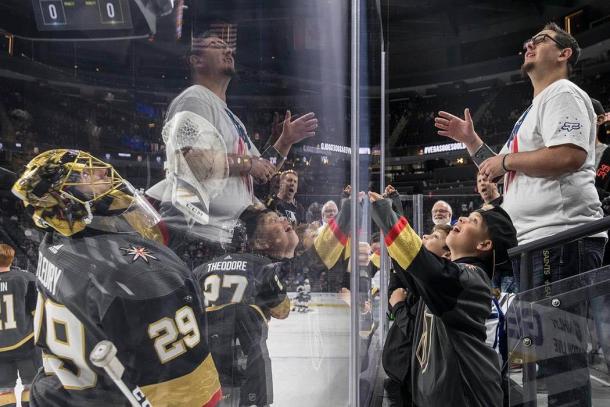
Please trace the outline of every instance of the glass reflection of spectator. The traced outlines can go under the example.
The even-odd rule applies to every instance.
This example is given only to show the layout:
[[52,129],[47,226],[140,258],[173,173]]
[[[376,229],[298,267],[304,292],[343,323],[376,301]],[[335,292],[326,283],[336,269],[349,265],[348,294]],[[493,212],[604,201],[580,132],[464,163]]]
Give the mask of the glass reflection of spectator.
[[[172,101],[168,109],[162,136],[167,148],[166,179],[149,190],[148,195],[162,202],[162,212],[170,230],[169,245],[179,252],[189,239],[205,239],[208,243],[209,254],[225,252],[224,245],[231,242],[232,234],[239,214],[256,200],[253,193],[253,182],[266,183],[282,165],[292,145],[314,135],[318,124],[313,112],[293,120],[290,111],[286,112],[282,126],[282,132],[275,144],[260,154],[247,133],[244,125],[228,107],[226,101],[226,91],[231,80],[236,73],[233,47],[211,31],[193,38],[188,60],[194,84],[185,90]],[[186,235],[184,226],[188,226],[190,236]]]

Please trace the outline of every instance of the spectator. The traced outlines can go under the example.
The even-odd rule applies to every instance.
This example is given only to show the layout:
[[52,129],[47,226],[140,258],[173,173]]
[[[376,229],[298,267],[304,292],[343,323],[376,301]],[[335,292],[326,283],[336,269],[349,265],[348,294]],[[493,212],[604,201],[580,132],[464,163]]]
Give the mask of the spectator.
[[168,109],[163,132],[164,141],[167,147],[167,168],[166,179],[147,191],[150,196],[162,202],[162,211],[170,229],[170,247],[179,252],[192,239],[204,239],[211,245],[216,245],[218,253],[225,251],[223,245],[231,242],[233,231],[240,213],[254,203],[253,182],[266,183],[282,165],[292,145],[314,135],[317,123],[314,113],[307,113],[292,121],[290,111],[286,111],[281,134],[276,142],[261,155],[246,132],[245,126],[228,107],[226,101],[226,90],[235,73],[234,49],[217,35],[209,32],[192,39],[192,45],[188,58],[194,83],[173,100]]
[[295,251],[295,255],[299,255],[310,249],[313,245],[318,233],[318,229],[317,222],[313,224],[302,224],[297,226],[295,230],[299,239],[299,242]]
[[327,224],[330,220],[335,218],[338,212],[338,208],[336,203],[334,201],[330,200],[329,199],[322,207],[322,227]]
[[610,152],[607,148],[608,128],[610,128],[610,117],[606,114],[603,106],[599,101],[592,99],[594,109],[597,116],[596,125],[597,130],[596,135],[595,156],[596,162],[596,174],[595,183],[599,197],[602,202],[603,209],[607,216],[610,211],[610,200],[606,199],[610,196],[610,177],[608,177],[610,170]]
[[[583,90],[567,79],[579,57],[580,49],[575,38],[551,22],[524,44],[524,62],[521,69],[530,78],[533,88],[533,102],[523,113],[515,125],[507,142],[499,155],[495,155],[475,132],[469,110],[465,110],[463,119],[442,111],[434,122],[439,134],[464,143],[485,178],[492,181],[504,175],[504,200],[502,206],[510,215],[516,228],[519,244],[523,244],[600,219],[603,215],[595,184],[595,115],[590,98]],[[548,285],[561,279],[601,266],[607,234],[605,232],[561,247],[532,252],[532,286]],[[545,368],[538,371],[548,375],[549,405],[553,406],[578,400],[578,405],[589,405],[591,401],[589,377],[586,371],[571,370],[571,366],[587,364],[584,353],[541,363]],[[513,266],[518,280],[519,274],[517,261]],[[564,372],[565,377],[550,377]],[[574,385],[565,387],[566,380]],[[533,287],[520,286],[524,289]]]
[[494,206],[500,206],[502,203],[502,197],[499,193],[497,183],[488,180],[484,175],[479,173],[477,176],[477,191],[485,204],[490,204]]
[[604,140],[600,140],[600,127],[606,120],[605,110],[601,102],[596,99],[591,99],[594,110],[597,117],[595,123],[596,131],[595,154],[595,168],[598,169],[603,155],[608,146],[609,145],[605,144],[606,138],[602,136]]
[[[388,289],[390,318],[394,321],[389,330],[383,348],[382,364],[388,376],[384,384],[386,398],[390,399],[393,406],[412,406],[411,376],[409,375],[412,351],[414,326],[417,313],[418,295],[408,291],[408,284],[404,284],[398,274],[392,270]],[[450,252],[446,244],[446,239],[451,230],[451,225],[435,225],[430,235],[423,235],[422,244],[426,249],[440,257],[450,259]]]
[[296,200],[295,196],[297,192],[299,180],[298,175],[294,170],[283,171],[280,177],[280,186],[277,195],[273,196],[271,200],[267,206],[271,209],[278,211],[281,215],[286,217],[293,225],[299,225],[305,221],[305,208]]
[[[415,318],[411,367],[411,387],[414,403],[419,406],[443,406],[447,405],[474,406],[502,406],[502,393],[499,366],[495,352],[485,343],[486,333],[485,322],[490,313],[491,295],[490,279],[497,265],[508,260],[507,250],[516,245],[515,230],[508,215],[499,207],[488,206],[470,214],[468,218],[461,217],[446,239],[446,243],[451,253],[451,261],[439,257],[428,250],[403,216],[399,218],[392,210],[390,199],[384,199],[378,194],[370,192],[371,212],[374,221],[388,237],[385,242],[400,279],[419,300]],[[403,291],[400,300],[405,296]]]
[[318,202],[314,202],[309,205],[309,206],[306,213],[306,222],[309,224],[316,222],[320,224],[322,223],[322,217],[320,204]]
[[434,204],[431,211],[432,219],[434,225],[451,224],[452,222],[452,216],[453,212],[451,206],[446,202],[442,200],[437,200]]

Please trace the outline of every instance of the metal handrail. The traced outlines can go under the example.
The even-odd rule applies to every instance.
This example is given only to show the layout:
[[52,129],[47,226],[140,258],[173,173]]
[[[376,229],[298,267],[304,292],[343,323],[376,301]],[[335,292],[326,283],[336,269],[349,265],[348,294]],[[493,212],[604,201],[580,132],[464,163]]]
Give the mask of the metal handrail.
[[524,253],[528,253],[537,250],[563,245],[591,235],[605,231],[610,229],[610,216],[591,222],[590,222],[585,225],[575,227],[548,237],[542,238],[529,243],[517,246],[508,250],[508,255],[512,258],[520,255]]

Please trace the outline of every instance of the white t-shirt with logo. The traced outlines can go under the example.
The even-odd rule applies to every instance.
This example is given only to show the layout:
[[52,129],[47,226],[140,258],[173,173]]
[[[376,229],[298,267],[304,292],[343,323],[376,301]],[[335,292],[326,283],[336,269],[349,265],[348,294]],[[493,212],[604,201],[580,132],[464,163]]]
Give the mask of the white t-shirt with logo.
[[[149,195],[166,202],[171,200],[171,184],[176,182],[177,177],[185,187],[181,191],[181,195],[188,195],[189,185],[200,202],[196,205],[207,212],[209,218],[207,224],[197,223],[197,217],[189,217],[189,210],[184,211],[190,224],[194,224],[192,231],[210,240],[220,242],[230,242],[237,219],[245,208],[254,203],[252,176],[229,176],[225,173],[221,180],[213,177],[206,181],[207,185],[199,185],[188,166],[180,150],[189,147],[206,149],[218,143],[217,138],[221,138],[227,153],[252,156],[260,156],[259,152],[247,134],[246,128],[237,116],[228,108],[227,104],[209,89],[200,85],[193,85],[185,90],[172,101],[168,109],[163,137],[167,147],[167,179],[147,191]],[[186,118],[194,123],[199,130],[190,132],[166,130],[172,126],[172,119],[184,112],[188,112]],[[160,195],[157,191],[163,191]]]
[[[587,152],[587,159],[578,170],[556,177],[532,177],[520,172],[509,172],[504,177],[504,200],[502,206],[511,217],[517,232],[517,238],[520,245],[602,218],[603,214],[594,183],[595,179],[595,164],[596,116],[589,96],[575,84],[564,78],[551,84],[533,99],[531,107],[518,121],[522,121],[516,135],[509,140],[502,149],[501,153],[533,151],[548,147],[570,144],[576,145]],[[605,237],[605,232],[596,236]]]

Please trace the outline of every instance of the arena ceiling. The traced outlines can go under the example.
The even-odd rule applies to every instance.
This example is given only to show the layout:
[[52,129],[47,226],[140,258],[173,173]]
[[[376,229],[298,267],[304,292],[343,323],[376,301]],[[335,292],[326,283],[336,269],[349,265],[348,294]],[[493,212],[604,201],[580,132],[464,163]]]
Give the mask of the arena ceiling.
[[[261,72],[286,78],[286,86],[307,87],[306,81],[324,73],[325,60],[314,56],[324,50],[324,42],[329,40],[323,29],[315,39],[320,43],[311,50],[290,49],[296,41],[294,28],[311,19],[337,0],[270,0],[263,2],[247,0],[212,0],[202,1],[186,0],[185,21],[182,41],[171,40],[176,31],[174,14],[159,20],[156,40],[98,42],[94,43],[40,43],[28,44],[19,51],[38,62],[69,70],[76,66],[83,72],[103,72],[124,76],[174,79],[181,87],[187,72],[180,59],[184,54],[191,30],[197,31],[210,22],[222,20],[240,26],[237,61],[245,82],[261,82]],[[600,25],[610,26],[610,2],[605,0],[368,0],[365,12],[371,46],[368,57],[374,62],[379,56],[376,48],[383,37],[388,54],[390,88],[397,88],[441,80],[430,73],[508,58],[506,64],[512,66],[515,62],[509,59],[518,57],[522,42],[548,21],[562,22],[565,16],[581,10],[580,22],[588,27],[597,20]],[[0,3],[0,29],[10,22],[10,12],[27,0],[5,0]],[[290,77],[296,63],[302,68],[295,82]],[[345,0],[339,8],[344,15],[350,13]],[[350,42],[346,40],[344,52],[347,57]],[[17,18],[28,19],[22,12]],[[298,62],[286,63],[291,58]]]

